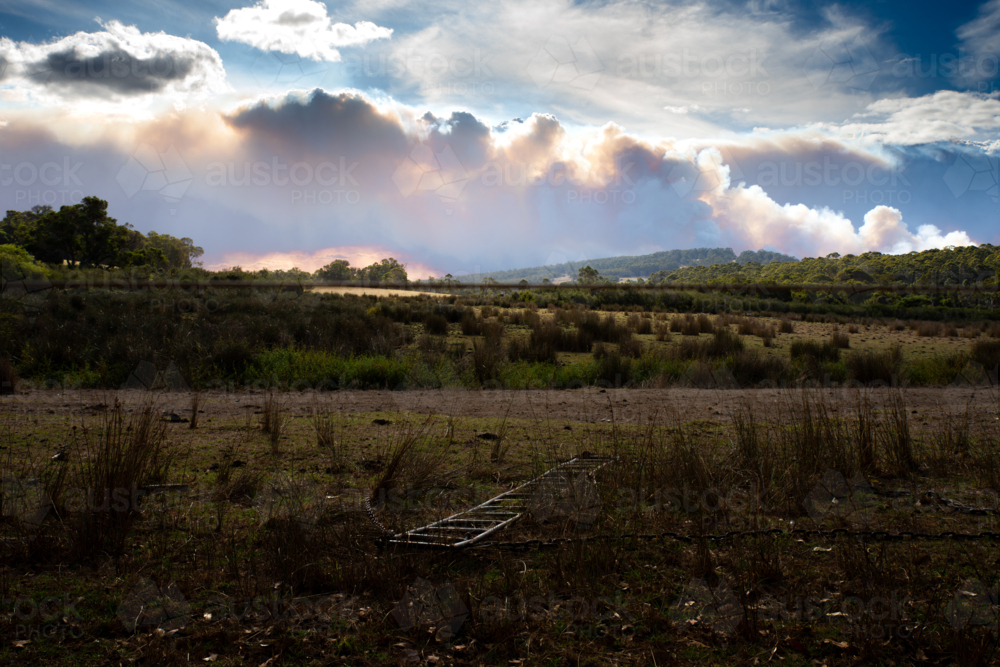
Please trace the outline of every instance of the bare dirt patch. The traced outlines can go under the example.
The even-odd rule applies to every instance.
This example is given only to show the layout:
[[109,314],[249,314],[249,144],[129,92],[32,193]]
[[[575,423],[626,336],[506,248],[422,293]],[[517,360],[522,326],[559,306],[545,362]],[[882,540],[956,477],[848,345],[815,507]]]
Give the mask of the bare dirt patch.
[[[587,423],[612,421],[625,424],[666,424],[681,421],[704,420],[729,423],[733,411],[746,401],[764,409],[768,418],[780,419],[783,404],[796,400],[799,389],[722,390],[687,388],[644,389],[508,390],[471,390],[457,389],[382,391],[289,392],[284,394],[285,408],[294,413],[307,413],[319,400],[331,410],[345,414],[387,412],[445,415],[480,418],[501,418],[506,415],[513,419],[564,421]],[[945,417],[971,405],[976,410],[997,411],[997,395],[987,387],[950,386],[907,388],[904,395],[911,417],[918,425]],[[0,399],[0,413],[72,415],[90,412],[90,406],[113,403],[116,392],[101,390],[35,390]],[[224,417],[241,405],[263,405],[265,393],[257,391],[208,391],[202,393],[200,405],[208,417]],[[181,392],[164,392],[157,397],[164,411],[183,415],[190,407],[192,394]],[[818,390],[826,402],[835,405],[853,406],[858,391],[884,392],[880,389],[863,390],[838,387]],[[122,396],[139,392],[123,391]]]

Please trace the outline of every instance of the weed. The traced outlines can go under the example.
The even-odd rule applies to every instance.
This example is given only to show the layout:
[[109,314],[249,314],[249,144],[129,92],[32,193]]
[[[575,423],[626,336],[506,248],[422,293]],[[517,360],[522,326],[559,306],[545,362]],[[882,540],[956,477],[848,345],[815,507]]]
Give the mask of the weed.
[[19,380],[18,375],[14,367],[6,356],[0,356],[0,395],[15,393]]
[[166,427],[151,402],[145,403],[127,417],[122,403],[116,399],[112,408],[105,408],[96,434],[89,428],[81,429],[74,443],[75,481],[85,497],[76,499],[77,511],[72,518],[76,551],[82,558],[93,559],[104,552],[118,559],[124,555],[132,528],[139,516],[138,498],[129,495],[148,484],[161,481],[170,462],[170,456],[165,449]]
[[874,383],[893,384],[898,381],[903,361],[902,347],[897,343],[884,350],[872,350],[854,351],[847,356],[845,363],[852,378],[856,381],[866,385]]
[[443,315],[432,313],[425,318],[423,324],[425,332],[430,335],[445,336],[448,332],[448,321]]

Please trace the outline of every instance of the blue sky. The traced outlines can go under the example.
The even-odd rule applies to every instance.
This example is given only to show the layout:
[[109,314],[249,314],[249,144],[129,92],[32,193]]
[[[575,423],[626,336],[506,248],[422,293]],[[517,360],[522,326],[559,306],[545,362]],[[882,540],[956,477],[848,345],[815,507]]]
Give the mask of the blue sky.
[[774,248],[800,256],[868,251],[899,252],[970,243],[1000,243],[1000,207],[997,187],[1000,140],[1000,0],[983,3],[877,2],[578,2],[417,3],[404,0],[327,4],[313,0],[76,3],[0,1],[0,156],[0,197],[7,209],[66,203],[87,193],[107,198],[113,215],[139,228],[192,237],[206,249],[205,265],[316,267],[341,256],[357,264],[388,254],[407,261],[413,275],[469,272],[681,247]]

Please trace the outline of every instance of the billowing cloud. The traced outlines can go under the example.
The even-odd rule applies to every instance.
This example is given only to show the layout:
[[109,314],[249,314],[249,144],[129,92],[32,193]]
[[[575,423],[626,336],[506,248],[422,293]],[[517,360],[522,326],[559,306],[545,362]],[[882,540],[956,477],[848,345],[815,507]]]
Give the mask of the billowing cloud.
[[[47,202],[42,175],[51,180],[71,168],[77,190],[110,199],[115,216],[144,228],[191,237],[206,249],[206,264],[315,268],[354,249],[376,249],[437,272],[458,273],[543,263],[549,256],[596,257],[682,247],[775,248],[798,256],[908,250],[993,240],[995,224],[953,213],[990,194],[975,181],[944,176],[956,147],[942,144],[931,157],[893,151],[814,130],[775,132],[713,140],[642,139],[611,122],[599,128],[567,128],[552,114],[535,114],[497,128],[468,112],[437,114],[355,92],[314,90],[261,99],[221,115],[204,110],[188,110],[135,127],[131,147],[80,131],[74,141],[42,136],[32,123],[17,117],[0,130],[0,146],[13,171],[0,173],[16,193],[9,210]],[[909,161],[919,159],[922,170],[901,181],[909,196],[933,191],[946,202],[942,212],[928,214],[923,204],[878,201]],[[826,204],[848,186],[856,205],[847,212]],[[53,167],[37,163],[41,144],[51,145]],[[962,145],[963,156],[990,157],[977,145]],[[184,182],[182,194],[159,186]]]
[[197,40],[160,33],[141,33],[135,26],[126,26],[116,21],[101,24],[104,30],[90,33],[79,32],[45,44],[36,44],[0,39],[0,54],[7,65],[0,85],[6,90],[8,98],[34,98],[43,103],[55,100],[74,101],[82,97],[113,101],[156,94],[176,97],[199,96],[227,91],[226,75],[220,56],[214,49]]
[[241,42],[264,51],[276,51],[314,60],[335,62],[341,59],[339,49],[344,47],[361,46],[375,40],[388,39],[392,33],[392,29],[378,26],[368,21],[360,21],[352,25],[332,22],[323,3],[313,0],[262,0],[254,6],[230,10],[224,17],[215,19],[218,37],[223,40]]

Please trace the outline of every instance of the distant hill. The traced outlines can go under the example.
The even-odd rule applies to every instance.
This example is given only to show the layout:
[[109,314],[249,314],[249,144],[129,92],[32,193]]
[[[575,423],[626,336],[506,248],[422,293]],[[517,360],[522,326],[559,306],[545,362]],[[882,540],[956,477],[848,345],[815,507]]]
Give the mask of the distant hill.
[[489,277],[501,283],[516,283],[523,279],[531,283],[539,283],[545,278],[554,282],[565,275],[575,280],[580,269],[588,265],[599,272],[603,277],[614,280],[625,278],[648,278],[651,274],[661,271],[674,271],[683,267],[706,266],[732,263],[745,264],[752,261],[764,264],[775,262],[798,262],[797,258],[768,250],[744,251],[737,256],[731,248],[699,248],[683,250],[672,250],[637,256],[623,256],[593,259],[551,265],[467,275],[455,276],[464,283],[477,283]]

